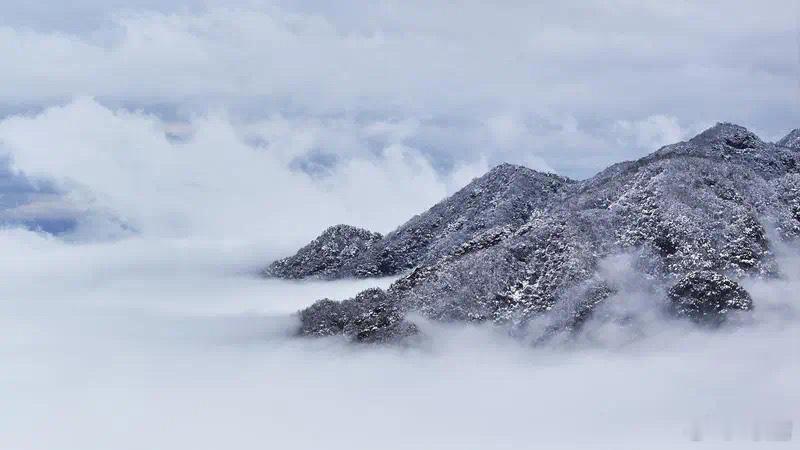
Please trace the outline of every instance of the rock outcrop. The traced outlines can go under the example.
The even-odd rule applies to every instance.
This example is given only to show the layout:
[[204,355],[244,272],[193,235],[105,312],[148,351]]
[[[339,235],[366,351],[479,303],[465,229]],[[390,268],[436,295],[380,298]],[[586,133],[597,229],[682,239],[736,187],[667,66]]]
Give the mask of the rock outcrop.
[[800,153],[793,146],[766,143],[743,127],[722,123],[687,141],[667,146],[639,160],[614,165],[588,180],[577,182],[508,165],[500,166],[425,213],[415,218],[355,258],[372,264],[381,261],[380,255],[393,255],[387,270],[376,270],[377,275],[414,268],[380,295],[376,291],[339,303],[322,301],[301,313],[301,335],[343,334],[357,341],[386,341],[410,335],[417,330],[407,318],[411,313],[436,321],[492,322],[522,333],[533,319],[551,316],[562,330],[575,330],[597,310],[614,299],[618,282],[598,269],[605,257],[623,253],[633,255],[634,270],[667,294],[660,306],[666,312],[698,322],[720,324],[731,311],[752,309],[752,299],[736,281],[747,276],[774,277],[779,271],[771,249],[774,238],[795,239],[800,229]]
[[776,143],[778,145],[791,148],[800,149],[800,129],[795,129]]
[[[431,263],[454,250],[480,233],[501,226],[518,227],[527,221],[533,211],[550,203],[572,181],[556,175],[542,173],[520,166],[503,163],[423,213],[414,217],[383,238],[351,227],[332,236],[331,228],[293,256],[273,263],[266,271],[267,275],[282,278],[303,278],[311,276],[331,279],[342,278],[361,278],[396,275],[421,264]],[[339,251],[347,246],[341,237],[353,239],[354,248]]]
[[752,297],[738,283],[718,273],[709,271],[695,271],[689,273],[671,288],[669,292],[670,307],[675,315],[689,318],[699,323],[717,325],[723,321],[727,313],[731,311],[746,311],[752,309]]
[[301,312],[301,324],[300,334],[310,336],[321,336],[342,335],[353,340],[372,343],[392,341],[416,334],[417,328],[414,324],[405,320],[404,315],[398,304],[383,291],[376,288],[367,290],[359,294],[353,299],[337,302],[327,299],[319,301]]
[[298,251],[295,255],[274,262],[264,272],[266,276],[290,279],[297,279],[313,277],[322,278],[335,278],[340,274],[348,271],[359,257],[365,254],[383,239],[381,234],[348,225],[337,225],[329,228],[313,241]]

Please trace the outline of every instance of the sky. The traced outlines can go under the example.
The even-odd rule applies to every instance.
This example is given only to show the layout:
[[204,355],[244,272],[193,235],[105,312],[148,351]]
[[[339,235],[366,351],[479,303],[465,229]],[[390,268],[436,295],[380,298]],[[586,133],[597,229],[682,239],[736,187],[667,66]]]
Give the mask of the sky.
[[[798,280],[797,248],[776,248],[786,275],[782,280],[745,280],[757,306],[749,326],[711,333],[658,317],[652,300],[634,288],[622,290],[615,304],[647,326],[640,330],[593,322],[573,345],[531,348],[488,326],[453,327],[419,321],[426,337],[418,346],[378,348],[348,345],[338,339],[302,340],[291,337],[297,310],[325,297],[342,300],[370,286],[387,287],[393,279],[326,282],[269,282],[255,276],[269,261],[290,254],[332,224],[346,223],[386,233],[503,161],[583,180],[615,162],[638,158],[724,120],[740,124],[773,142],[798,126],[798,5],[786,0],[484,2],[188,0],[33,0],[0,2],[0,262],[0,292],[0,447],[26,450],[190,448],[523,448],[533,441],[551,448],[679,448],[701,434],[709,448],[748,448],[755,436],[768,437],[771,427],[800,418]],[[606,262],[620,277],[629,272],[623,258]]]
[[[223,184],[228,182],[230,146],[245,145],[251,153],[266,152],[286,177],[301,178],[323,194],[346,182],[348,172],[363,165],[432,176],[426,194],[418,194],[399,178],[369,191],[385,198],[416,196],[417,202],[396,207],[397,214],[383,220],[342,205],[341,218],[385,232],[499,162],[511,162],[575,178],[587,178],[612,163],[637,158],[724,120],[745,125],[766,140],[776,140],[798,125],[798,8],[795,1],[633,1],[487,2],[465,1],[434,5],[417,1],[329,2],[90,0],[67,2],[38,0],[0,4],[0,59],[9,62],[0,73],[0,150],[8,167],[0,172],[6,190],[39,193],[28,177],[73,198],[59,203],[49,194],[34,209],[41,212],[45,226],[61,232],[88,212],[111,215],[130,229],[144,226],[122,214],[121,207],[98,204],[103,188],[56,162],[60,157],[89,168],[114,163],[123,171],[146,170],[138,177],[193,177],[177,168],[156,169],[156,159],[185,147],[218,146],[211,150],[219,160],[207,169]],[[131,145],[127,137],[110,133],[141,120],[149,121],[166,142]],[[53,128],[103,135],[91,140],[95,148],[67,148],[68,137]],[[32,150],[53,159],[47,168],[24,156]],[[4,220],[22,222],[33,211],[11,211]],[[204,129],[211,121],[229,128],[225,137]],[[93,202],[73,194],[80,187],[92,190]],[[201,164],[188,155],[173,158],[191,167]],[[106,128],[103,113],[116,117],[118,127]],[[25,132],[40,135],[37,142],[21,141]],[[269,184],[253,182],[252,189],[275,189]],[[266,201],[254,194],[252,209]],[[352,193],[349,202],[369,202]]]

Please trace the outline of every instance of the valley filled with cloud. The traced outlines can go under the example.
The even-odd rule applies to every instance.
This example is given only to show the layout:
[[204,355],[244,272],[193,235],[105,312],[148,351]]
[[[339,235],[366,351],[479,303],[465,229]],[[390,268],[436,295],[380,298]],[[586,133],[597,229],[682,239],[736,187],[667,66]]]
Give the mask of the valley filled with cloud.
[[744,448],[799,417],[800,262],[796,241],[772,249],[780,265],[780,277],[742,280],[756,306],[749,317],[715,331],[660,316],[646,281],[633,275],[628,255],[603,260],[601,271],[619,284],[616,315],[631,317],[635,327],[594,320],[573,339],[534,346],[491,324],[447,324],[419,318],[423,336],[403,345],[362,345],[339,338],[298,338],[296,312],[325,297],[341,301],[371,287],[387,288],[398,277],[333,281],[264,279],[260,273],[271,261],[288,256],[332,225],[343,223],[386,234],[504,161],[582,181],[616,162],[638,159],[665,145],[688,139],[719,121],[737,122],[773,142],[798,126],[797,6],[794,1],[709,1],[459,2],[455,4],[389,1],[378,2],[129,0],[38,1],[0,5],[0,238],[4,279],[0,286],[0,447],[9,449],[416,448],[678,448],[700,438],[720,448]]

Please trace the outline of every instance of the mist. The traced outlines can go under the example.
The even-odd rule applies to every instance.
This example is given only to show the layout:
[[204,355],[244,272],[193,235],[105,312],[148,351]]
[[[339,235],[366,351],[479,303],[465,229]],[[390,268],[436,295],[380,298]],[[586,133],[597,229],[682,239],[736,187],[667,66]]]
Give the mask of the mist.
[[[73,448],[77,449],[206,448],[346,448],[370,446],[385,448],[514,448],[533,441],[551,447],[675,448],[701,436],[711,445],[747,447],[772,424],[796,419],[800,390],[796,344],[799,336],[797,300],[800,268],[796,257],[782,260],[785,279],[750,282],[757,310],[748,322],[713,331],[652,316],[653,302],[631,288],[617,304],[647,323],[642,334],[590,322],[584,334],[571,341],[532,346],[490,326],[437,325],[422,322],[423,337],[407,346],[353,345],[338,339],[301,339],[293,336],[295,311],[322,297],[345,298],[369,286],[387,286],[392,280],[325,282],[290,282],[258,279],[256,260],[248,249],[226,249],[202,241],[131,238],[101,243],[72,243],[29,231],[5,229],[0,234],[4,249],[0,351],[3,355],[2,394],[4,401],[0,433],[4,447],[27,449]],[[608,268],[624,271],[624,262],[614,261]]]
[[503,161],[583,180],[614,162],[637,158],[721,121],[741,122],[771,141],[797,125],[797,6],[790,1],[633,2],[629,0],[435,4],[407,1],[286,2],[281,0],[83,0],[67,2],[38,0],[0,3],[0,189],[0,448],[21,450],[268,449],[356,449],[681,448],[700,440],[705,448],[777,447],[800,422],[800,252],[795,243],[775,249],[781,277],[742,280],[756,307],[714,330],[664,316],[661,295],[621,254],[602,261],[600,271],[620,289],[577,334],[537,340],[559,311],[532,323],[525,338],[498,326],[431,323],[413,316],[421,334],[400,345],[359,345],[337,338],[298,338],[296,312],[322,298],[346,299],[369,287],[387,287],[395,280],[279,281],[259,276],[268,263],[291,254],[329,226],[344,223],[386,234]]
[[[258,275],[267,262],[286,255],[330,224],[347,221],[384,232],[430,205],[481,171],[482,163],[442,174],[415,150],[397,145],[373,155],[355,153],[322,174],[297,169],[292,161],[308,147],[291,147],[305,129],[239,123],[223,114],[196,117],[186,138],[170,139],[161,119],[143,112],[110,108],[84,97],[35,115],[15,116],[0,122],[0,137],[16,172],[54,185],[56,202],[76,217],[76,227],[58,236],[17,227],[2,228],[0,350],[2,354],[0,440],[5,447],[25,449],[262,448],[515,448],[533,442],[555,448],[672,448],[700,438],[711,445],[748,447],[756,437],[766,440],[776,426],[797,421],[800,387],[797,356],[800,267],[797,248],[778,248],[782,279],[746,281],[756,306],[753,313],[719,330],[704,329],[660,315],[659,297],[633,269],[626,255],[609,258],[600,266],[603,276],[621,287],[619,294],[578,335],[541,344],[513,337],[503,328],[428,323],[420,320],[421,337],[401,346],[354,345],[337,338],[297,338],[295,312],[321,298],[344,299],[372,286],[387,287],[393,279],[326,282],[265,280]],[[269,134],[268,145],[251,138],[259,132]]]

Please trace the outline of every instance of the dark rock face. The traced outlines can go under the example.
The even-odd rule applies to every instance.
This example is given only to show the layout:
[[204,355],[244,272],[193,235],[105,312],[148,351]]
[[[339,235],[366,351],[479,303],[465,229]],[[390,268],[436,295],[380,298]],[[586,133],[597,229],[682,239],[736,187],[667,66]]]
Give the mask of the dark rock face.
[[688,274],[672,287],[669,292],[670,307],[676,316],[687,317],[699,323],[716,325],[722,322],[728,312],[737,310],[744,311],[752,309],[753,305],[751,296],[736,282],[720,274],[709,271],[695,271]]
[[309,336],[322,336],[343,335],[353,340],[368,343],[375,343],[391,341],[410,336],[417,333],[417,329],[415,325],[405,320],[396,302],[389,298],[382,290],[376,288],[367,290],[359,294],[355,298],[339,302],[326,299],[318,302],[300,313],[301,327],[298,334]]
[[265,270],[265,275],[290,279],[297,279],[310,277],[327,278],[335,278],[337,274],[347,270],[352,262],[375,246],[383,238],[380,234],[347,225],[337,225],[329,228],[313,241],[301,249],[293,256],[276,261]]
[[[770,248],[771,228],[784,239],[795,239],[800,231],[800,152],[790,147],[766,143],[739,125],[719,124],[688,141],[667,146],[639,160],[618,164],[587,180],[575,182],[502,165],[383,239],[380,244],[367,250],[365,261],[374,261],[372,254],[393,254],[393,269],[414,267],[412,271],[397,281],[380,298],[381,311],[391,311],[391,318],[384,327],[378,319],[369,322],[373,335],[380,329],[380,341],[408,335],[415,328],[403,319],[410,312],[431,320],[489,322],[521,330],[534,319],[550,317],[557,328],[548,333],[575,330],[592,315],[597,306],[613,300],[618,287],[600,269],[606,257],[622,253],[633,254],[635,270],[656,286],[662,286],[672,313],[703,323],[721,323],[729,311],[752,309],[752,300],[735,280],[747,276],[773,277],[779,271]],[[316,304],[301,314],[302,334],[311,334],[329,319],[344,320],[345,326],[324,328],[363,341],[358,332],[345,330],[353,325],[351,302]],[[475,208],[468,207],[471,194],[477,189]],[[407,242],[407,246],[391,246],[392,242]],[[395,333],[396,324],[404,325]]]

